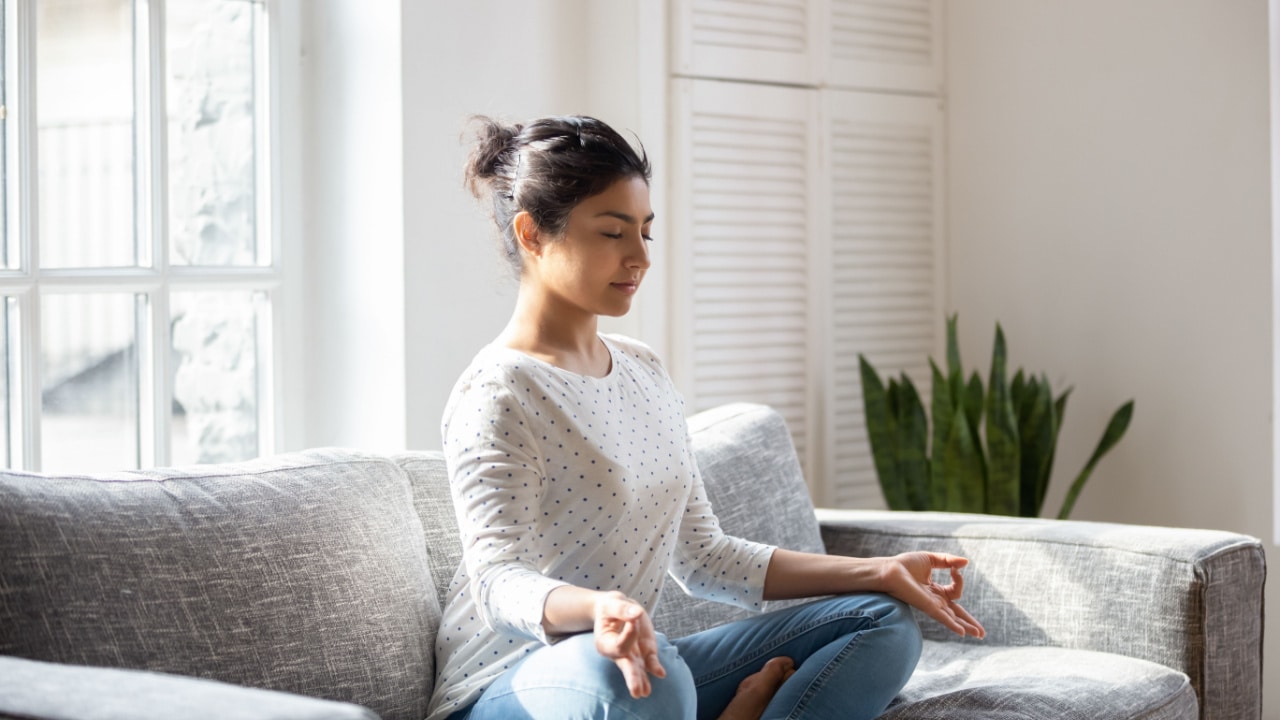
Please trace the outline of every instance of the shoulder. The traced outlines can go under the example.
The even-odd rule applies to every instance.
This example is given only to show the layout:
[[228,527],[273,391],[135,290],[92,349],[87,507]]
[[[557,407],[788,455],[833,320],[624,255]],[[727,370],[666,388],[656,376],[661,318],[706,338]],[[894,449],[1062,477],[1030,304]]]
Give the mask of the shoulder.
[[468,415],[475,413],[509,413],[515,411],[519,403],[513,402],[516,388],[524,385],[530,372],[529,363],[523,361],[520,355],[502,346],[494,344],[481,349],[461,374],[453,387],[446,405],[442,420],[444,427],[461,413]]
[[657,369],[663,369],[661,360],[649,345],[637,339],[618,334],[609,334],[601,333],[601,337],[609,345],[617,351],[641,363]]

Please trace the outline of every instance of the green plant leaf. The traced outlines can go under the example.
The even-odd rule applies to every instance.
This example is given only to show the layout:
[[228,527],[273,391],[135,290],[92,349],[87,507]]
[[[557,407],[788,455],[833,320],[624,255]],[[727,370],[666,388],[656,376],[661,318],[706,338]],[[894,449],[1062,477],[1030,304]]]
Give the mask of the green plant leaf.
[[985,482],[977,449],[972,442],[972,433],[962,409],[956,409],[948,437],[942,453],[944,481],[948,489],[945,509],[950,511],[982,513],[986,505],[985,492]]
[[957,376],[962,377],[963,373],[960,354],[958,344],[958,312],[947,319],[947,377],[952,378]]
[[861,353],[859,360],[866,426],[879,482],[887,504],[892,510],[904,510],[909,508],[904,484],[897,471],[897,422],[890,410],[889,396],[878,374]]
[[971,375],[963,397],[963,403],[966,416],[972,430],[977,430],[982,419],[985,403],[985,392],[981,378],[975,370]]
[[1057,519],[1067,519],[1070,514],[1079,495],[1099,460],[1116,445],[1126,432],[1131,421],[1134,408],[1134,401],[1130,400],[1118,409],[1113,415],[1097,447],[1082,471],[1073,483],[1069,490]]
[[1021,463],[1017,421],[1007,383],[1007,349],[1002,329],[997,322],[988,389],[986,415],[987,465],[986,511],[994,514],[1007,515],[1018,515],[1020,510],[1020,483]]
[[1043,396],[1042,402],[1048,402],[1053,410],[1049,413],[1050,430],[1048,434],[1050,439],[1047,443],[1048,455],[1042,462],[1038,485],[1038,501],[1036,509],[1036,517],[1041,516],[1054,464],[1054,460],[1062,422],[1065,412],[1067,398],[1071,391],[1071,387],[1054,403],[1052,389],[1047,373],[1041,375],[1041,392]]
[[[1055,411],[1058,427],[1062,426],[1068,399],[1074,388],[1069,386],[1055,402]],[[1047,376],[1045,376],[1044,383],[1048,384]]]
[[[1043,500],[1047,493],[1047,488],[1049,481],[1049,474],[1052,470],[1056,454],[1057,443],[1062,426],[1068,399],[1074,388],[1069,387],[1054,401],[1054,413],[1055,417],[1054,432],[1054,439],[1050,456],[1047,462],[1049,468],[1042,480],[1041,487],[1041,505],[1043,505]],[[1050,385],[1046,374],[1042,374],[1042,381],[1045,386]]]
[[986,477],[987,471],[987,459],[984,454],[980,431],[985,403],[985,397],[982,381],[978,373],[974,371],[966,388],[963,402],[964,410],[971,436],[971,441],[977,454],[977,461],[983,476]]
[[898,401],[897,422],[899,436],[897,446],[898,455],[897,462],[898,473],[904,487],[908,507],[913,510],[929,510],[930,488],[930,467],[927,455],[928,421],[919,394],[908,376],[903,372]]
[[1047,465],[1052,460],[1056,431],[1056,422],[1052,395],[1046,379],[1043,384],[1034,377],[1024,390],[1024,398],[1018,420],[1021,458],[1019,513],[1026,517],[1038,517],[1041,511],[1051,466]]
[[931,416],[933,420],[930,466],[930,484],[929,501],[931,509],[938,510],[947,508],[949,504],[949,478],[947,474],[947,457],[945,452],[951,432],[955,411],[949,388],[949,384],[936,364],[931,357],[930,362],[932,385]]
[[1021,420],[1023,409],[1023,403],[1026,391],[1026,383],[1023,370],[1019,369],[1010,384],[1010,395],[1016,412]]

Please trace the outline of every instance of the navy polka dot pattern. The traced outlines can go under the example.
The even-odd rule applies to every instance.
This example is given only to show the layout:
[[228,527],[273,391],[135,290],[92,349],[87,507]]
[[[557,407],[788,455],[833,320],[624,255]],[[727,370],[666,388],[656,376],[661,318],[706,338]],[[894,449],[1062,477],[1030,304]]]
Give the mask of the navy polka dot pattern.
[[541,643],[554,642],[541,627],[546,594],[565,583],[596,590],[620,590],[653,612],[667,572],[690,594],[758,610],[771,547],[724,535],[709,504],[692,455],[681,397],[653,352],[640,342],[618,336],[601,335],[613,358],[609,375],[600,378],[575,374],[497,344],[482,349],[453,390],[442,421],[444,448],[463,548],[463,562],[451,586],[436,646],[438,676],[429,719],[442,718],[471,701],[500,674]]

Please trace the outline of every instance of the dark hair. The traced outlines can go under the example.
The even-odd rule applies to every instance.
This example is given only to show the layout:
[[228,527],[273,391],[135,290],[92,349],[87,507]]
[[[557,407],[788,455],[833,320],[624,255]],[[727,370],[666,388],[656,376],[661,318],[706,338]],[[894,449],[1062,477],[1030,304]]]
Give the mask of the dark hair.
[[524,125],[504,123],[485,116],[474,116],[472,120],[475,138],[464,175],[465,184],[479,200],[491,199],[493,220],[497,227],[505,256],[518,274],[521,267],[520,248],[515,239],[512,220],[518,212],[527,210],[539,229],[553,236],[563,232],[572,209],[583,200],[603,192],[618,180],[638,176],[648,182],[652,171],[642,146],[638,152],[617,132],[600,120],[585,116],[543,117]]

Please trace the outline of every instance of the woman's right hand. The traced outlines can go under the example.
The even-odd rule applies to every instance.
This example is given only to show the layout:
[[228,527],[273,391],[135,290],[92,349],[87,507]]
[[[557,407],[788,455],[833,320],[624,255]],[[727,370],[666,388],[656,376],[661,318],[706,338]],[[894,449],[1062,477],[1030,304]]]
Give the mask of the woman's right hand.
[[600,594],[596,599],[593,609],[595,645],[601,655],[614,661],[622,673],[632,696],[636,698],[646,697],[651,693],[650,674],[663,679],[666,673],[659,660],[656,632],[648,614],[641,605],[620,592],[613,591]]

